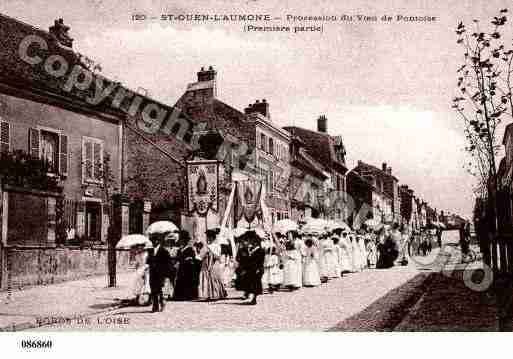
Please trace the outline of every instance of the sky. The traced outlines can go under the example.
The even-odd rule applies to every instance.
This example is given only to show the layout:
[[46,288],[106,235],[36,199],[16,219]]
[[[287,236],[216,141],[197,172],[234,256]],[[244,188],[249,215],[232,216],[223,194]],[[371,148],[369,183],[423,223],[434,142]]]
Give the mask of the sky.
[[[294,125],[315,130],[317,117],[323,113],[328,119],[328,133],[343,136],[347,152],[347,162],[350,169],[360,160],[379,166],[385,161],[402,184],[406,184],[433,207],[471,217],[475,179],[462,168],[468,158],[464,152],[465,141],[462,122],[451,108],[451,100],[456,94],[456,70],[462,63],[462,52],[456,43],[455,28],[460,21],[470,24],[475,17],[484,23],[512,3],[508,1],[431,0],[371,1],[347,0],[343,1],[231,0],[210,1],[202,0],[177,1],[159,0],[76,0],[72,2],[61,0],[1,0],[0,12],[46,30],[56,18],[63,18],[74,40],[74,48],[102,65],[104,75],[135,89],[142,87],[154,98],[172,105],[183,93],[187,84],[195,81],[197,72],[203,66],[213,66],[217,71],[218,99],[240,110],[257,99],[265,99],[269,102],[272,121],[280,126]],[[209,22],[185,23],[154,20],[132,21],[132,15],[197,14],[265,14],[282,18],[265,25],[302,26],[323,25],[323,32],[284,33],[280,32],[244,32],[242,22]],[[304,16],[341,15],[393,16],[436,16],[435,22],[324,22],[294,23],[285,21],[287,14]],[[513,22],[506,28],[513,35]]]

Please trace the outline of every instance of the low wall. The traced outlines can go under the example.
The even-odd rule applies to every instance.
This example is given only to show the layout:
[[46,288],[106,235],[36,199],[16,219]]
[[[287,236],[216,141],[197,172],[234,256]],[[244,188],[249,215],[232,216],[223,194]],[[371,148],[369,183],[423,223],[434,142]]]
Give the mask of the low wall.
[[[16,247],[4,248],[5,269],[5,277],[3,282],[2,290],[6,290],[10,281],[10,289],[18,289],[28,286],[50,284],[96,275],[107,274],[107,261],[108,253],[106,247],[79,248],[69,247],[58,248]],[[129,251],[123,250],[117,250],[117,272],[124,272],[131,268]]]

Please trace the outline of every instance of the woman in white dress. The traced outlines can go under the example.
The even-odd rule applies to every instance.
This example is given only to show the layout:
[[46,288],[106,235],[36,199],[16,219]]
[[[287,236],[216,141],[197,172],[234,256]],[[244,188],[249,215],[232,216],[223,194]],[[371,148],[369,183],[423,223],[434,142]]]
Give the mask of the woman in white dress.
[[321,241],[320,246],[320,250],[322,251],[322,255],[320,259],[320,273],[321,277],[328,278],[335,278],[336,276],[335,270],[336,270],[335,266],[336,258],[335,248],[332,240],[328,237],[324,237]]
[[341,250],[340,263],[341,273],[348,273],[352,272],[352,247],[348,237],[348,233],[344,231],[340,237],[339,246]]
[[135,248],[135,270],[133,282],[132,286],[132,290],[135,297],[135,302],[139,305],[148,305],[150,301],[149,271],[149,266],[147,262],[148,254],[148,249],[143,246],[138,246],[140,247]]
[[335,273],[335,278],[341,278],[342,274],[341,263],[342,253],[342,249],[340,245],[340,240],[339,236],[334,235],[332,239],[334,245],[335,261],[335,265],[334,269]]
[[360,248],[360,255],[361,253],[360,264],[361,270],[364,270],[367,266],[367,253],[366,246],[365,244],[367,239],[367,235],[363,236],[360,236],[359,239],[358,243]]
[[359,244],[356,235],[351,235],[350,237],[352,249],[352,271],[355,272],[360,272],[361,270],[361,256]]
[[284,264],[283,275],[283,285],[287,287],[291,290],[296,290],[302,287],[302,257],[300,252],[293,241],[287,241],[285,247],[286,251],[283,257]]
[[279,257],[277,253],[278,252],[276,247],[271,247],[271,255],[269,260],[270,272],[270,280],[269,284],[270,288],[274,291],[279,289],[283,282],[283,271],[280,267],[280,261]]
[[271,285],[272,280],[271,275],[271,269],[273,265],[271,261],[271,248],[263,245],[264,246],[262,246],[266,253],[265,255],[264,264],[264,273],[262,277],[262,288],[265,292],[266,289],[269,293],[273,292]]
[[306,287],[312,287],[317,286],[321,284],[318,261],[319,257],[318,254],[318,250],[314,244],[314,242],[311,238],[305,239],[305,255],[303,263],[303,285]]

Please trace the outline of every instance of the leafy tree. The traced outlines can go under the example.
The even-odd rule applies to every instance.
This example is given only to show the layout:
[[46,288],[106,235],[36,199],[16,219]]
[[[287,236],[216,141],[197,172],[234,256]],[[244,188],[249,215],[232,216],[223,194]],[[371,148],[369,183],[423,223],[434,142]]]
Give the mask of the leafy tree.
[[473,20],[473,26],[469,28],[461,22],[457,26],[456,33],[458,37],[457,42],[462,48],[464,57],[463,63],[457,70],[459,95],[453,98],[453,107],[459,114],[465,125],[465,133],[467,141],[466,151],[470,154],[471,160],[467,165],[467,170],[478,179],[476,190],[479,197],[489,197],[494,203],[496,209],[495,197],[487,191],[490,187],[497,188],[497,166],[496,157],[500,148],[500,144],[497,137],[497,129],[505,117],[513,117],[512,74],[513,51],[503,40],[504,27],[507,21],[507,9],[501,9],[498,15],[494,17],[486,30],[482,29],[478,20]]

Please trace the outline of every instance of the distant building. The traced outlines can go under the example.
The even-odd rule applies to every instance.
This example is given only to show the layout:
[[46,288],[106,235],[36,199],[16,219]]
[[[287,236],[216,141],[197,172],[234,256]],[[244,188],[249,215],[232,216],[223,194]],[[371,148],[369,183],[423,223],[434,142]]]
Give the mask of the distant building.
[[373,184],[375,179],[369,177],[366,179],[360,175],[357,171],[352,170],[347,173],[347,192],[351,199],[352,199],[353,207],[352,213],[350,213],[349,224],[353,226],[353,228],[360,228],[363,223],[368,219],[375,218],[375,214],[379,216],[377,218],[381,219],[380,215],[376,214],[373,204],[376,200],[377,192]]
[[[372,165],[365,163],[359,160],[357,166],[354,170],[356,171],[365,178],[372,179],[371,181],[376,188],[375,193],[376,193],[373,207],[379,212],[381,213],[382,220],[386,222],[399,221],[399,195],[397,183],[397,179],[391,175],[391,168],[386,166],[386,163],[383,163],[382,170]],[[394,213],[394,207],[397,212],[398,213]]]
[[326,217],[332,219],[339,219],[346,220],[348,215],[346,199],[346,175],[347,169],[345,161],[346,150],[341,136],[332,136],[328,134],[327,119],[325,115],[318,117],[317,124],[317,131],[315,131],[293,126],[284,127],[292,136],[296,136],[303,142],[306,153],[322,165],[324,171],[329,177],[329,183],[326,189],[327,190],[325,203],[326,209]]

